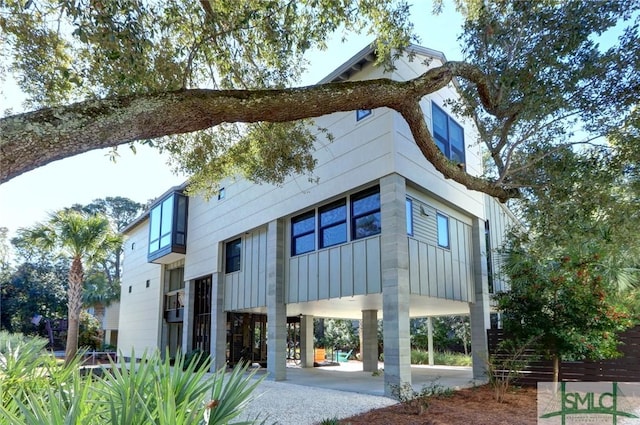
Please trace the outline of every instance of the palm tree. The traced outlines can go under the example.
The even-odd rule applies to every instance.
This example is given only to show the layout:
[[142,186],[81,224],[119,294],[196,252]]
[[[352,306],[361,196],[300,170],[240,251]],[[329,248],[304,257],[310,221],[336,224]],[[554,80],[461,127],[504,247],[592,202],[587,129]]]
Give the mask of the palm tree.
[[83,304],[83,287],[85,267],[100,261],[113,250],[114,245],[121,243],[120,237],[112,232],[109,221],[105,216],[88,214],[82,212],[66,210],[52,214],[47,222],[21,232],[21,236],[27,241],[43,249],[63,256],[71,261],[68,277],[68,325],[65,358],[68,363],[75,357],[78,347],[78,339],[81,309]]

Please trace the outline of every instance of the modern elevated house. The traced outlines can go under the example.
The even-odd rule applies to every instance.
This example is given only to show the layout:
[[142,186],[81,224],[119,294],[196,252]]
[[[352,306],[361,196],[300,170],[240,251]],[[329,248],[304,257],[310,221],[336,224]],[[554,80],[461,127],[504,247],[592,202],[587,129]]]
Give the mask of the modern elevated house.
[[[226,182],[215,200],[185,196],[179,186],[161,196],[149,211],[128,226],[121,299],[118,347],[126,356],[134,348],[136,357],[149,349],[189,352],[197,348],[213,355],[217,367],[235,363],[241,357],[265,363],[273,380],[286,378],[287,323],[300,322],[300,346],[303,367],[313,365],[313,317],[361,319],[363,369],[369,371],[378,370],[377,321],[383,320],[385,392],[390,393],[392,385],[411,381],[409,318],[470,313],[475,377],[484,379],[483,358],[486,354],[486,331],[490,322],[490,292],[501,288],[499,276],[489,276],[497,267],[490,254],[500,244],[504,229],[513,219],[505,207],[493,199],[445,178],[422,156],[401,116],[393,110],[383,108],[336,113],[316,119],[317,126],[328,129],[335,139],[331,142],[319,133],[315,152],[317,181],[309,181],[308,176],[291,177],[281,186],[259,185],[240,179]],[[451,115],[445,101],[458,95],[453,84],[422,100],[424,114],[442,151],[473,175],[481,175],[481,156],[473,123]],[[398,60],[392,73],[371,64],[375,53],[370,47],[362,50],[322,82],[379,78],[412,79],[445,59],[441,53],[412,45],[413,60],[407,55]]]

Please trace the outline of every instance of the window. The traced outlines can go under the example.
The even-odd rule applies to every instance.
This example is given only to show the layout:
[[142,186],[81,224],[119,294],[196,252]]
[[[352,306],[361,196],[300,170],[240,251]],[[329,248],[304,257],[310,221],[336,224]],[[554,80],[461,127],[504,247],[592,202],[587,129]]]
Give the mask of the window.
[[311,211],[292,219],[292,256],[301,254],[315,250],[315,211]]
[[318,213],[319,219],[319,238],[320,248],[336,245],[347,241],[347,215],[346,200],[344,199],[320,208]]
[[229,273],[236,272],[240,270],[241,253],[241,239],[240,238],[226,243],[225,258],[225,273]]
[[492,258],[491,251],[492,253],[491,246],[491,241],[490,224],[489,220],[485,220],[485,231],[486,253],[486,260],[488,276],[488,292],[492,294],[494,291],[493,268]]
[[354,240],[381,233],[380,198],[379,187],[374,188],[355,195],[351,198],[351,215],[352,239]]
[[358,109],[360,110],[356,110],[356,121],[359,121],[371,115],[372,112],[371,109]]
[[148,261],[153,261],[172,253],[186,253],[187,211],[187,207],[188,198],[180,193],[172,193],[152,207],[149,216],[150,220],[149,225],[149,236]]
[[413,203],[411,198],[406,198],[406,227],[407,233],[408,235],[413,236]]
[[450,248],[449,233],[449,218],[441,213],[436,213],[437,224],[437,228],[438,246],[445,248]]
[[225,188],[223,187],[219,189],[217,199],[220,200],[224,199],[225,197]]
[[434,103],[432,104],[433,124],[433,135],[436,143],[444,155],[451,160],[459,164],[465,164],[464,137],[464,133],[463,128]]

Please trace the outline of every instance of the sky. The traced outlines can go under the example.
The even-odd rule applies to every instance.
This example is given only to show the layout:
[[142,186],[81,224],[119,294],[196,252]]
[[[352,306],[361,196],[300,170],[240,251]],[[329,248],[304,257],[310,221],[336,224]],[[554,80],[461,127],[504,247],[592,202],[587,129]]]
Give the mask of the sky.
[[[47,219],[48,214],[74,204],[86,204],[95,199],[111,196],[122,196],[143,203],[160,195],[173,186],[180,184],[187,178],[182,175],[174,175],[167,163],[167,158],[154,149],[137,145],[135,155],[127,145],[118,148],[119,157],[115,163],[109,159],[109,150],[98,150],[57,161],[16,177],[0,186],[0,227],[7,227],[11,238],[19,227],[28,227]],[[431,0],[414,0],[416,4],[411,9],[413,23],[420,38],[419,45],[443,52],[448,59],[462,59],[456,36],[461,32],[462,18],[446,0],[444,12],[436,17],[431,14]],[[336,36],[325,52],[313,52],[307,57],[311,63],[304,77],[304,84],[315,84],[371,42],[374,36],[352,36],[345,44],[340,42],[340,36]],[[1,86],[0,101],[0,111],[12,108],[14,112],[22,112],[21,102],[24,97],[13,84],[6,83]]]

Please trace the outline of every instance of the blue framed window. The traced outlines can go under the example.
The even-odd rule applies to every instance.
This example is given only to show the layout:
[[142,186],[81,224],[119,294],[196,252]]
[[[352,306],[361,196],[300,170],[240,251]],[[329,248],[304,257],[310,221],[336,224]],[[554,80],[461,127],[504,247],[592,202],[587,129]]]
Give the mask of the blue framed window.
[[225,250],[225,273],[229,273],[236,272],[240,270],[241,260],[241,239],[239,238],[232,241],[226,243]]
[[411,198],[406,198],[406,219],[407,235],[412,236],[413,236],[413,203]]
[[354,240],[378,234],[381,232],[380,196],[379,189],[380,188],[376,187],[359,193],[351,197],[351,217],[352,239]]
[[437,230],[438,246],[445,248],[450,248],[449,229],[449,217],[446,216],[440,213],[436,213],[437,226]]
[[465,164],[464,133],[463,128],[450,117],[439,107],[434,103],[432,103],[433,129],[433,135],[436,143],[444,155],[451,160],[459,164]]
[[319,222],[319,240],[320,248],[323,248],[347,242],[347,215],[346,198],[338,201],[320,208],[318,212]]
[[310,212],[303,214],[292,219],[291,223],[292,233],[292,244],[291,251],[292,256],[301,254],[315,250],[315,211],[310,211]]
[[359,121],[371,115],[372,111],[371,109],[358,109],[360,110],[356,110],[356,121]]

